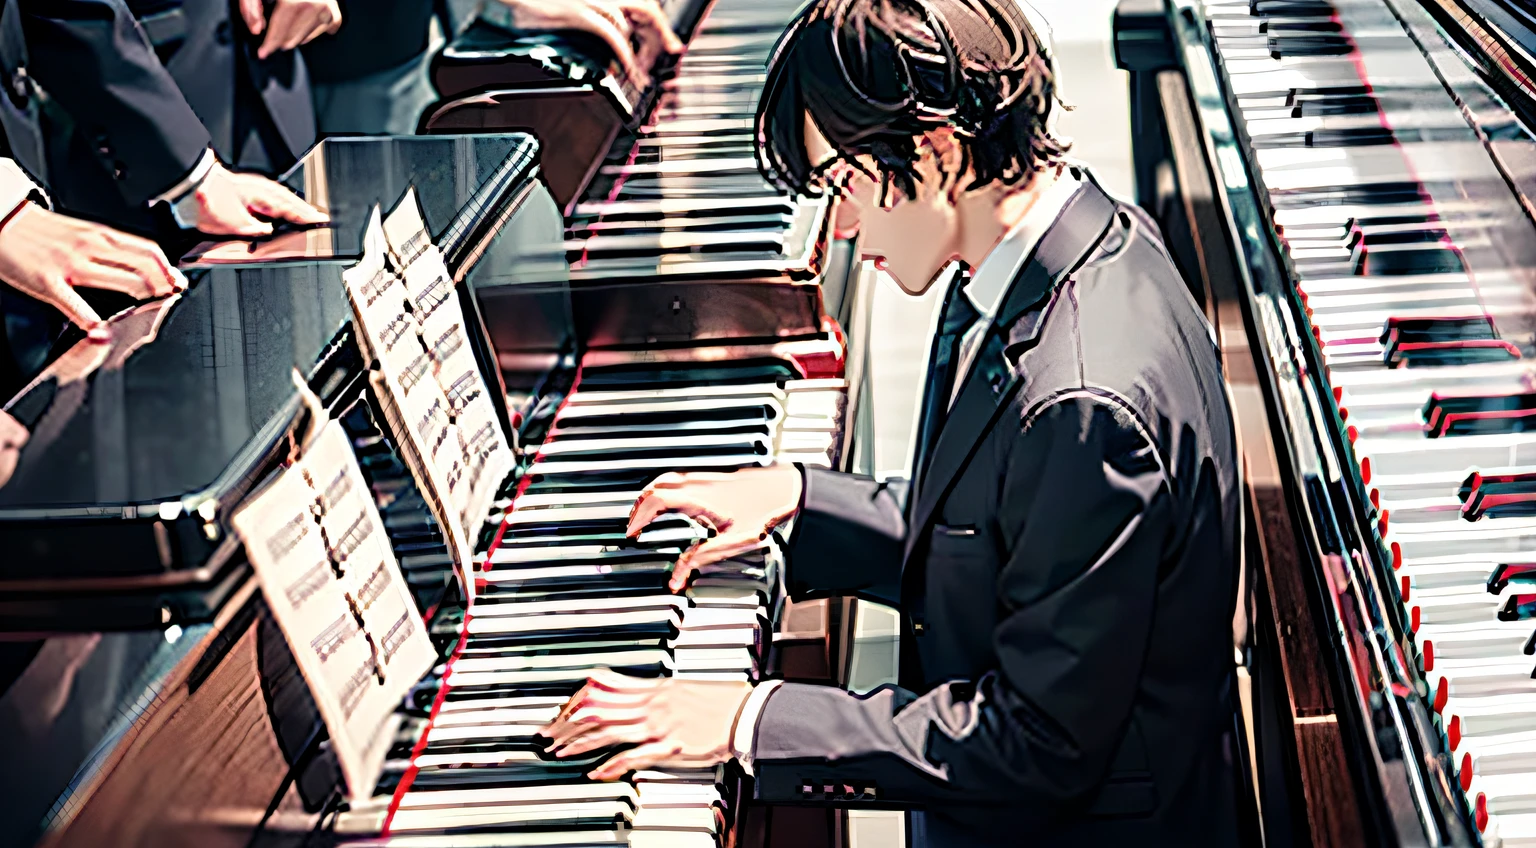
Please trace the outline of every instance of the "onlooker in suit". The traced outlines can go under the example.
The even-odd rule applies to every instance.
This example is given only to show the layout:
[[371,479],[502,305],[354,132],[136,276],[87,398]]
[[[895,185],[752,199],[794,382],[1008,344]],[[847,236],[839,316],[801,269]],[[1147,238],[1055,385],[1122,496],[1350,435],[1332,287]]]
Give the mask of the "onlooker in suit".
[[[345,22],[332,38],[321,38],[306,46],[304,53],[311,72],[318,130],[324,134],[413,134],[424,111],[438,98],[429,78],[430,57],[442,35],[434,24],[434,0],[341,0]],[[494,0],[509,9],[513,25],[525,30],[570,30],[590,32],[603,38],[628,73],[642,80],[661,52],[676,52],[682,48],[656,0]]]
[[25,168],[44,179],[60,208],[145,233],[156,231],[152,207],[166,202],[179,225],[214,234],[261,235],[272,228],[256,216],[310,222],[324,218],[269,180],[232,174],[220,161],[268,171],[286,168],[314,140],[313,117],[303,65],[296,54],[277,50],[336,26],[335,0],[277,0],[267,24],[257,0],[243,0],[247,22],[236,28],[225,0],[135,0],[6,0],[0,42],[7,94],[0,111],[15,156]]
[[1213,336],[1147,216],[1108,197],[1048,133],[1054,78],[1040,42],[1013,0],[827,0],[802,12],[770,64],[759,120],[765,162],[772,175],[802,193],[837,188],[842,225],[857,228],[863,255],[880,259],[903,289],[920,294],[956,259],[970,270],[951,282],[936,335],[911,497],[904,506],[883,483],[854,475],[788,465],[662,477],[641,495],[630,520],[631,535],[660,514],[681,512],[713,526],[716,535],[687,552],[674,569],[675,590],[700,566],[753,548],[789,519],[787,585],[793,596],[858,593],[899,607],[903,623],[900,684],[860,696],[833,687],[599,675],[574,697],[545,731],[560,757],[629,744],[592,773],[606,779],[651,766],[703,767],[734,758],[755,775],[758,798],[773,802],[908,806],[914,846],[1233,845],[1236,839],[1232,765],[1225,756],[1239,513],[1234,434]]
[[[96,312],[74,289],[78,287],[109,289],[139,300],[166,295],[185,286],[185,280],[154,242],[100,225],[48,211],[46,194],[10,159],[0,159],[0,281],[9,285],[0,302],[14,299],[20,294],[57,309],[95,340],[106,341],[108,332]],[[21,385],[23,377],[39,369],[44,363],[19,357],[14,350],[0,356],[0,401],[11,396]],[[32,347],[39,352],[46,352],[48,339]]]

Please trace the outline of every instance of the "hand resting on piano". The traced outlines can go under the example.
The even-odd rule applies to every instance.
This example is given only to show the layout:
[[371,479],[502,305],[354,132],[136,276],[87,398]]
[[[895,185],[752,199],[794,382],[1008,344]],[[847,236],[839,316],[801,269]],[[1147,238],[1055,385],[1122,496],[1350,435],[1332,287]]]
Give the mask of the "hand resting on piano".
[[643,491],[632,511],[626,534],[635,539],[647,525],[665,513],[679,513],[715,531],[712,536],[693,545],[676,560],[668,586],[674,593],[684,591],[692,574],[700,568],[758,547],[772,530],[792,515],[799,507],[803,483],[800,470],[791,465],[777,464],[764,467],[749,467],[730,472],[670,473],[660,476]]
[[498,0],[511,11],[514,26],[527,30],[574,30],[587,32],[602,38],[608,45],[632,82],[642,88],[649,84],[648,70],[662,53],[676,54],[683,50],[682,43],[672,30],[665,14],[655,0]]
[[71,321],[85,330],[92,341],[105,342],[111,337],[101,317],[74,289],[80,286],[117,291],[141,300],[165,296],[185,288],[186,281],[154,242],[96,224],[52,212],[25,200],[0,225],[0,279],[26,294],[58,309]]

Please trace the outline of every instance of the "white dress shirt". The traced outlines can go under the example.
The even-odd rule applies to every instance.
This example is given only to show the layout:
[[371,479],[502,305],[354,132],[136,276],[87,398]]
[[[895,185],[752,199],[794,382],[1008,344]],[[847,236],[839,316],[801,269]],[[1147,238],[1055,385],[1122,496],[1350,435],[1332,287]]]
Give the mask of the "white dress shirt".
[[[981,317],[962,335],[960,356],[950,403],[954,400],[968,373],[978,347],[1000,306],[1004,296],[1045,232],[1050,228],[1066,205],[1081,187],[1087,173],[1076,165],[1063,168],[1053,184],[1046,188],[1021,219],[999,242],[983,261],[967,283],[964,275],[957,275],[954,285],[962,286],[960,295],[968,297]],[[743,705],[737,717],[730,742],[731,753],[748,772],[752,773],[752,754],[755,749],[758,721],[769,698],[783,681],[773,680],[758,684]]]
[[965,382],[977,351],[1010,286],[1042,237],[1083,184],[1081,167],[1066,167],[1035,201],[1023,217],[999,242],[975,270],[967,283],[963,275],[958,275],[954,284],[962,287],[959,294],[968,298],[980,316],[962,336],[949,405],[953,404]]

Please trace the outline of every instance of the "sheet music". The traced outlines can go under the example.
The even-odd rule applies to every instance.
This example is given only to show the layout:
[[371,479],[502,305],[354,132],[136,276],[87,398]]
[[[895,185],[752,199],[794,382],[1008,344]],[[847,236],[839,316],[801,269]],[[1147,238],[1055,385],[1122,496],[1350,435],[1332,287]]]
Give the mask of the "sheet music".
[[330,734],[351,798],[369,798],[392,741],[390,717],[411,686],[429,670],[436,656],[387,541],[385,529],[341,423],[332,420],[325,425],[306,453],[234,514],[232,524],[241,537],[269,605],[316,700]]
[[437,382],[446,399],[461,441],[457,461],[463,470],[462,488],[455,491],[451,500],[463,516],[465,536],[474,539],[503,479],[515,465],[514,457],[496,414],[493,398],[475,359],[470,337],[464,325],[465,313],[439,247],[432,243],[413,187],[380,225],[392,259],[400,269],[411,312],[418,325],[423,346],[432,359]]

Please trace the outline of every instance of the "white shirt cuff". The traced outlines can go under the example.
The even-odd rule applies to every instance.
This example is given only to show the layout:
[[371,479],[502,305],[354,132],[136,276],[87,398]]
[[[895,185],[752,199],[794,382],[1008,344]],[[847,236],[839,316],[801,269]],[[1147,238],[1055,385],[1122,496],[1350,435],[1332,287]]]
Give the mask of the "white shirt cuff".
[[170,204],[174,217],[183,228],[195,228],[196,222],[195,208],[182,209],[184,202],[192,198],[195,191],[206,179],[218,160],[212,148],[206,149],[189,174],[169,189],[149,201],[150,206],[163,202]]
[[738,714],[731,742],[731,751],[733,756],[747,772],[753,773],[752,759],[755,749],[758,721],[769,697],[783,684],[783,680],[772,680],[756,685]]
[[0,158],[0,220],[7,218],[35,194],[41,195],[46,206],[48,202],[47,195],[14,160],[7,158]]

